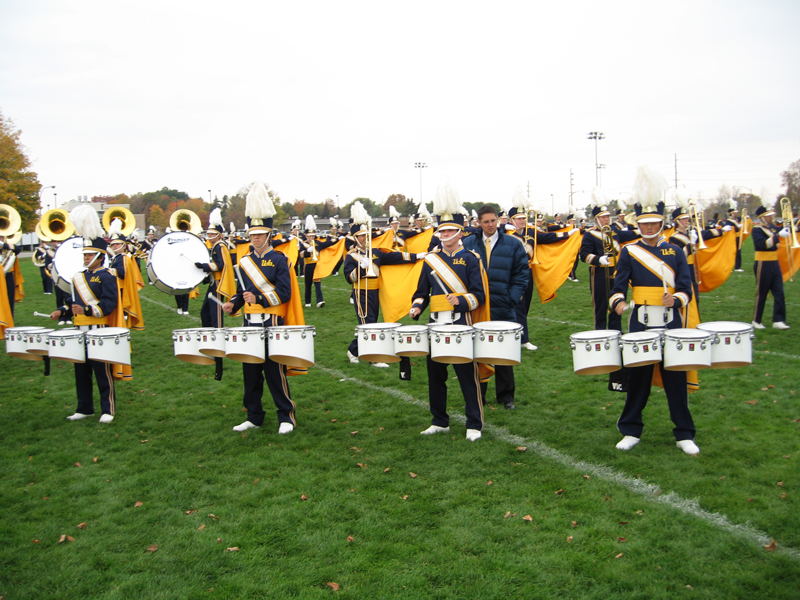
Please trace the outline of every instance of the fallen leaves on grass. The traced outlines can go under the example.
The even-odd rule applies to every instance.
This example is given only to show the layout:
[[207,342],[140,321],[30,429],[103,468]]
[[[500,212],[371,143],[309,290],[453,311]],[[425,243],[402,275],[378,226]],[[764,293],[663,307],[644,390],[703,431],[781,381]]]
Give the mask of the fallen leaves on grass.
[[770,552],[776,550],[777,546],[775,540],[773,539],[772,538],[770,544],[764,546],[765,550]]
[[525,515],[523,518],[523,520],[530,522],[534,521],[531,515]]
[[417,478],[417,474],[413,473],[414,472],[409,472],[410,477],[413,478]]
[[404,495],[402,498],[402,500],[407,500],[409,496],[408,495]]
[[566,543],[571,543],[573,539],[573,536],[568,536],[566,540],[568,542]]
[[590,476],[588,475],[583,475],[583,478],[588,480],[589,478],[590,480]]
[[559,495],[563,494],[564,490],[563,488],[553,492],[557,495]]
[[81,467],[82,465],[81,466],[80,462],[77,462],[73,464],[77,467]]
[[224,551],[229,552],[237,552],[240,550],[239,547],[229,547]]
[[222,518],[213,514],[209,513],[208,516],[208,517],[213,519],[214,520],[219,520]]
[[338,591],[340,588],[339,584],[334,582],[327,582],[327,586],[331,587],[334,591]]
[[388,467],[382,472],[386,473],[390,471],[390,468]]
[[351,542],[354,541],[354,537],[352,536],[348,536],[347,538],[347,542]]
[[158,550],[158,546],[157,544],[153,544],[147,548],[146,551],[152,553],[157,551]]
[[205,530],[206,526],[205,524],[201,524],[197,529],[199,531]]
[[136,501],[134,505],[134,507],[139,507],[143,506],[143,502],[141,501]]
[[58,542],[60,544],[66,541],[67,542],[71,542],[75,541],[75,538],[71,537],[72,536],[62,534]]
[[783,487],[784,483],[783,481],[780,481],[776,483],[777,486],[782,487]]
[[622,537],[618,537],[616,538],[618,542],[623,543],[627,541],[626,538]]
[[188,510],[183,514],[187,515],[190,515],[195,513],[198,511],[195,509],[191,509],[193,510]]
[[77,528],[84,530],[87,528],[87,522],[82,522],[81,524],[77,525]]
[[367,468],[368,465],[361,463],[357,463],[357,466],[361,468]]
[[94,463],[97,463],[98,459],[98,457],[94,457],[93,460]]
[[490,480],[486,482],[486,485],[491,485],[494,483]]
[[620,553],[614,557],[617,559],[622,558],[624,554],[622,553]]
[[516,450],[519,451],[523,452],[527,450],[527,447],[523,446],[516,447]]
[[745,401],[745,403],[753,405],[756,405],[758,401],[754,399],[754,400],[749,401]]
[[359,431],[352,431],[350,432],[351,436],[355,436],[358,432]]
[[301,495],[301,500],[303,501],[308,500],[308,497],[304,494]]

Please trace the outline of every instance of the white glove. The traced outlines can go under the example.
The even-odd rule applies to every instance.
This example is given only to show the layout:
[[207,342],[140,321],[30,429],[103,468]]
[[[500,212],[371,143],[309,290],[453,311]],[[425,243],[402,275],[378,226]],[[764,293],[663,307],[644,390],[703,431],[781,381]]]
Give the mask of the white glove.
[[733,226],[729,225],[722,227],[722,231],[725,232],[731,231],[733,228]]
[[428,252],[419,252],[421,253],[416,253],[416,258],[417,260],[421,260],[424,259]]
[[697,231],[693,229],[690,233],[690,240],[692,244],[696,244],[697,243],[699,238],[698,237]]
[[579,230],[575,228],[573,228],[567,232],[567,235],[568,237],[578,233]]
[[779,233],[780,238],[788,238],[790,234],[788,227],[784,227]]
[[610,261],[609,257],[604,255],[600,257],[599,261],[602,266],[608,266],[610,265]]
[[359,262],[360,266],[366,270],[367,268],[368,270],[370,263],[371,265],[371,261],[369,258],[365,257]]

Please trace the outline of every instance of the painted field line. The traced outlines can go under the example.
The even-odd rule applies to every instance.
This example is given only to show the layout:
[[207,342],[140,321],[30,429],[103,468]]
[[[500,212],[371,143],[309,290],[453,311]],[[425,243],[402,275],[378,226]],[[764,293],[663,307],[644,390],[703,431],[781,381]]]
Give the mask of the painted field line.
[[800,356],[780,353],[771,351],[762,351],[758,350],[753,352],[757,354],[761,354],[771,356],[775,356],[779,357],[792,359],[796,360],[800,360]]
[[[639,478],[631,477],[617,471],[610,467],[577,460],[559,451],[533,439],[527,439],[513,434],[504,428],[485,423],[483,431],[488,431],[495,438],[516,446],[524,446],[541,456],[582,474],[588,473],[597,478],[614,483],[630,491],[643,497],[648,501],[662,504],[699,519],[762,547],[771,543],[771,537],[747,524],[737,524],[730,521],[727,516],[702,509],[697,499],[685,499],[673,492],[663,493],[658,485],[647,483]],[[317,363],[314,367],[347,382],[356,384],[384,394],[390,395],[410,404],[429,410],[427,403],[396,389],[382,387],[351,377],[338,370],[325,367]],[[791,548],[779,546],[778,551],[800,560],[800,552]],[[466,416],[450,411],[450,418],[462,424],[466,424]]]
[[[172,312],[176,312],[176,309],[158,301],[151,299],[145,296],[140,295],[140,299],[145,300],[151,303],[162,307]],[[188,316],[190,320],[197,321],[201,321],[201,319],[190,314],[191,315],[178,315],[183,317]]]

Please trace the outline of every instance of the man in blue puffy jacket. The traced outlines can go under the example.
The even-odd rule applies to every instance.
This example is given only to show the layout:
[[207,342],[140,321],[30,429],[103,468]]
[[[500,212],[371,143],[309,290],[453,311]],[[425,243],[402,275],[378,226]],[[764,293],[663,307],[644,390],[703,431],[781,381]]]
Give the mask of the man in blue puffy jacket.
[[[481,233],[468,236],[463,239],[463,244],[466,249],[476,251],[480,256],[488,276],[491,320],[515,322],[516,308],[526,289],[528,274],[528,257],[521,240],[498,230],[498,216],[495,208],[487,205],[478,210],[478,216]],[[512,366],[495,365],[495,370],[497,402],[510,410],[515,408],[515,384]],[[486,384],[482,382],[483,397],[486,396]]]

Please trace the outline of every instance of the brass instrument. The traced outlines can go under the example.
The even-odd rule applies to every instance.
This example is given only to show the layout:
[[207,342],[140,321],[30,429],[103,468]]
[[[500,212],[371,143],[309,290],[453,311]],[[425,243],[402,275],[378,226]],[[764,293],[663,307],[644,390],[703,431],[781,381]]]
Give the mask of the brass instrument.
[[531,265],[536,265],[540,264],[537,254],[538,240],[538,215],[536,209],[531,209],[525,213],[526,217],[525,238],[528,239],[528,215],[532,213],[533,217],[534,228],[533,245],[533,252],[531,260]]
[[107,233],[114,218],[119,218],[123,224],[121,234],[127,237],[136,229],[136,225],[135,218],[132,212],[126,208],[120,206],[116,207],[113,206],[105,211],[102,218],[102,224]]
[[365,226],[367,227],[366,234],[365,243],[366,255],[369,261],[369,266],[366,270],[366,277],[374,278],[378,276],[372,259],[372,221],[370,218]]
[[[50,238],[46,237],[41,230],[40,222],[35,225],[35,233],[40,242],[47,243],[51,241]],[[36,251],[34,251],[31,258],[33,263],[35,267],[41,267],[45,266],[45,260],[37,260],[36,255]]]
[[53,209],[43,214],[39,222],[39,230],[49,239],[55,241],[62,241],[72,237],[75,233],[74,227],[69,219],[69,213],[61,209]]
[[741,251],[743,242],[745,235],[749,233],[747,230],[747,209],[743,208],[742,212],[741,221],[741,227],[739,235],[739,244],[737,245]]
[[[794,259],[793,250],[800,248],[800,244],[797,239],[797,233],[792,212],[791,201],[785,197],[780,199],[782,217],[784,226],[789,228],[791,243],[786,245],[787,255],[790,273],[794,273]],[[790,279],[791,283],[794,281],[793,275]]]
[[186,209],[178,209],[170,216],[169,227],[173,230],[187,232],[197,235],[199,235],[203,230],[201,222],[197,214],[190,210]]
[[694,266],[696,278],[698,286],[702,283],[699,261],[699,250],[708,248],[703,238],[703,230],[701,221],[701,217],[698,211],[697,202],[693,199],[689,199],[689,205],[690,221],[693,224],[698,236],[698,244],[692,244],[692,254],[694,254]]
[[0,204],[0,236],[10,238],[20,231],[21,224],[21,218],[17,210],[10,205]]
[[[616,265],[616,252],[613,240],[613,229],[609,226],[602,226],[600,229],[602,235],[603,251],[605,256],[609,257],[609,261]],[[611,280],[615,276],[611,273],[613,267],[609,266],[605,268],[605,272],[606,298],[610,298],[612,289]],[[611,313],[611,308],[608,306],[608,312]]]

